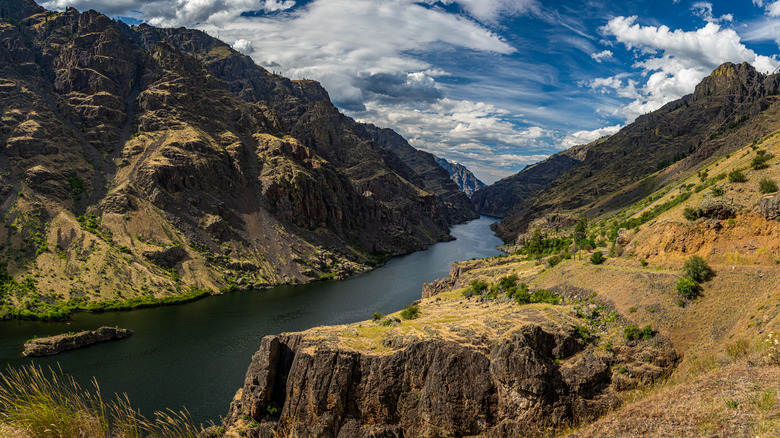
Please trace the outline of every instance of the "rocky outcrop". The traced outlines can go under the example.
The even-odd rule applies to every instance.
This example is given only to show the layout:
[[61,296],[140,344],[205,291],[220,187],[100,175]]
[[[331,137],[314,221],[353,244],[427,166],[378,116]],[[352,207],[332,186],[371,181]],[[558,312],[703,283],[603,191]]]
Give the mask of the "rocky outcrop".
[[618,403],[617,391],[655,381],[669,372],[679,359],[674,351],[647,343],[620,346],[610,351],[594,348],[571,327],[539,323],[522,325],[495,341],[474,339],[470,345],[441,339],[411,341],[387,355],[332,348],[302,334],[265,337],[248,370],[244,385],[235,398],[225,424],[227,431],[242,436],[310,436],[314,437],[415,436],[530,436],[574,418],[585,420],[603,414]]
[[730,202],[722,197],[715,197],[708,193],[703,199],[698,211],[698,216],[713,219],[724,220],[735,217],[738,209]]
[[761,197],[758,202],[758,206],[760,210],[762,215],[768,220],[772,220],[780,218],[780,194],[772,193]]
[[85,347],[96,343],[114,340],[123,339],[133,334],[132,330],[110,327],[102,327],[93,331],[84,331],[72,334],[65,334],[42,338],[32,339],[24,344],[24,350],[23,354],[26,356],[44,356],[57,354],[68,350]]
[[485,187],[486,186],[483,182],[476,178],[470,170],[464,166],[458,163],[451,163],[445,159],[436,157],[436,162],[449,173],[451,179],[456,183],[460,190],[464,192],[470,199],[476,191]]
[[157,265],[169,269],[175,267],[177,263],[181,262],[187,255],[186,250],[180,246],[173,246],[163,249],[151,251],[145,251],[142,255]]

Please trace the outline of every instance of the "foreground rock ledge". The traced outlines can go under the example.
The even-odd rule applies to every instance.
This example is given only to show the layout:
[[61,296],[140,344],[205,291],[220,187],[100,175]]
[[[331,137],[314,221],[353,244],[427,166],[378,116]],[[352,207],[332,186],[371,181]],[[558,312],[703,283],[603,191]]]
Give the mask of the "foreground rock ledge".
[[670,373],[679,358],[674,350],[653,341],[604,347],[582,339],[576,327],[583,322],[568,315],[568,306],[527,305],[446,299],[423,307],[421,320],[407,321],[390,328],[368,322],[344,326],[314,328],[307,332],[265,337],[249,368],[243,388],[238,391],[224,424],[227,437],[275,437],[298,436],[318,437],[489,436],[527,436],[576,420],[594,419],[619,404],[618,392],[643,384],[649,384]]
[[132,330],[110,327],[102,327],[93,331],[84,331],[72,334],[65,334],[30,340],[24,344],[24,350],[23,354],[26,356],[44,356],[57,354],[67,350],[75,349],[85,347],[100,342],[122,339],[134,334]]

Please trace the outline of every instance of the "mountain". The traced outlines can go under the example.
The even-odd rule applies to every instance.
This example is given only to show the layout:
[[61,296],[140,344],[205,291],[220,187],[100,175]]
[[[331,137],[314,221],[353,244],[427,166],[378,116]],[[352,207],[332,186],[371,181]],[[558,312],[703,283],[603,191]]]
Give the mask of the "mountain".
[[439,172],[430,173],[432,159],[408,146],[397,153],[374,140],[371,130],[337,111],[325,90],[315,81],[295,81],[270,73],[220,41],[198,30],[127,26],[94,11],[49,12],[29,0],[0,0],[0,146],[0,211],[3,215],[2,248],[4,313],[20,316],[60,316],[63,310],[116,300],[153,300],[205,290],[257,287],[342,277],[366,268],[382,257],[421,249],[448,236],[448,226],[476,216],[468,199]]
[[[658,110],[642,116],[612,136],[587,146],[584,159],[559,175],[541,188],[537,185],[513,194],[506,190],[492,190],[479,197],[478,212],[496,206],[507,212],[496,232],[505,240],[511,240],[528,231],[529,224],[535,227],[568,226],[581,217],[628,206],[676,178],[683,172],[707,161],[730,153],[743,145],[746,139],[758,138],[774,131],[779,125],[773,114],[778,109],[780,80],[778,75],[765,76],[746,63],[740,65],[726,63],[716,69],[698,85],[693,93],[663,106]],[[522,172],[516,179],[522,179]]]
[[504,217],[511,211],[514,206],[521,203],[538,191],[543,189],[558,177],[567,172],[582,161],[590,145],[576,146],[553,155],[543,161],[527,167],[517,174],[502,179],[491,185],[477,190],[471,198],[473,204],[478,213],[498,217]]
[[470,204],[468,196],[462,192],[458,184],[450,178],[450,174],[437,164],[437,158],[432,154],[413,148],[401,135],[390,129],[377,127],[370,124],[363,124],[365,128],[373,140],[383,147],[396,155],[415,172],[409,176],[415,184],[438,196],[448,208],[449,214],[459,222],[477,218],[478,216],[472,209],[464,208],[465,204]]
[[458,163],[451,163],[442,158],[436,157],[436,163],[448,172],[452,180],[456,183],[460,190],[467,194],[470,199],[475,192],[486,186],[483,182],[476,178],[470,170],[464,166]]

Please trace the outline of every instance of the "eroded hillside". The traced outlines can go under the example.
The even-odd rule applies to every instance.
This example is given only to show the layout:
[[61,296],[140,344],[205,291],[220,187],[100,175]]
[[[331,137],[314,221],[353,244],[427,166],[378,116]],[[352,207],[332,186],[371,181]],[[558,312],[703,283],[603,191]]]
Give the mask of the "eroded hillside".
[[94,11],[49,12],[26,0],[2,0],[0,26],[0,143],[3,147],[0,160],[2,227],[3,313],[25,317],[62,317],[71,309],[109,301],[121,306],[129,298],[136,304],[174,296],[188,298],[225,289],[306,282],[323,278],[340,278],[367,268],[385,256],[421,249],[448,236],[448,226],[476,216],[469,202],[443,171],[421,173],[417,162],[431,159],[407,145],[402,156],[376,142],[364,127],[338,112],[318,82],[294,81],[270,73],[218,40],[196,30],[126,26]]

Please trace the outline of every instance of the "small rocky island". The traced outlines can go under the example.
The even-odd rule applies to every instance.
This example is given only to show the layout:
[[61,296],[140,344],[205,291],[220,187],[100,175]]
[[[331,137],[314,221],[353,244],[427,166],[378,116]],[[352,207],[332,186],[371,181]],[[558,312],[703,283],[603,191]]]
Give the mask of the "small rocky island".
[[87,330],[76,333],[63,334],[42,338],[38,338],[27,341],[24,345],[23,356],[45,356],[57,354],[67,350],[82,348],[100,342],[122,339],[134,334],[132,330],[112,327],[102,327],[96,330]]

